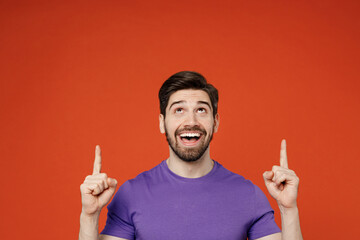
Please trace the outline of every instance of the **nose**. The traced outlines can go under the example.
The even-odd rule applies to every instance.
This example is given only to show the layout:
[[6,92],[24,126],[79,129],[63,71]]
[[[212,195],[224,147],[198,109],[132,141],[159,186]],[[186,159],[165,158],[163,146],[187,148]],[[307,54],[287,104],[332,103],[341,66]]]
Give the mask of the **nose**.
[[198,120],[196,114],[193,112],[189,112],[186,117],[184,124],[186,126],[197,126],[198,124]]

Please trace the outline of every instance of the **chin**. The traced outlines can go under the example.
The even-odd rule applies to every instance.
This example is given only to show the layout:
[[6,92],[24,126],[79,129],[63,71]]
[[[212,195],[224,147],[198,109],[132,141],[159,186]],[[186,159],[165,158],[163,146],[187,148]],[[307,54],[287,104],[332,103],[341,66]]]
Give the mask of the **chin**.
[[203,148],[194,150],[190,152],[185,152],[190,150],[181,150],[181,152],[176,149],[174,149],[170,144],[170,146],[175,154],[183,161],[186,162],[195,162],[199,160],[203,157],[209,146],[209,145]]

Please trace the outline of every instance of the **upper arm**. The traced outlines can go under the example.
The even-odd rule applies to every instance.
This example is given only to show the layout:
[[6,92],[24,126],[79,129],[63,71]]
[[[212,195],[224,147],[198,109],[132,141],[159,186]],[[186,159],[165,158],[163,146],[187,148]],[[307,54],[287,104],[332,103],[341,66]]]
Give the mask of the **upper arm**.
[[280,240],[282,239],[281,234],[282,233],[276,233],[274,234],[273,234],[263,237],[262,237],[254,240]]
[[102,234],[100,234],[99,239],[102,240],[127,240],[127,239],[115,237],[113,236]]

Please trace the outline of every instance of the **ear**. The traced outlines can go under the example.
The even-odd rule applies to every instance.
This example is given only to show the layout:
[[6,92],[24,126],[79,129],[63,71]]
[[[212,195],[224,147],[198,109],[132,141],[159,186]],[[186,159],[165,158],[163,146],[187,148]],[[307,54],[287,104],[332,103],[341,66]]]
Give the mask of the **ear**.
[[163,135],[165,132],[165,119],[163,114],[160,114],[159,117],[159,125],[160,131]]
[[220,121],[220,117],[218,113],[215,115],[214,124],[214,133],[216,133],[218,129]]

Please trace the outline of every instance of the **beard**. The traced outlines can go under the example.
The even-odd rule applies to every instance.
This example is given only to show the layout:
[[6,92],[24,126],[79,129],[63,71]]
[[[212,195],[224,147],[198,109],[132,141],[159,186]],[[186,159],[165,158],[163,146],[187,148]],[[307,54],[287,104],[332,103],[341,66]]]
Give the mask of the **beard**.
[[[196,161],[201,158],[208,148],[211,141],[213,137],[213,130],[208,140],[205,140],[207,135],[207,132],[203,129],[197,126],[189,128],[177,129],[175,132],[174,136],[174,140],[170,138],[165,124],[165,135],[168,143],[170,147],[177,156],[178,157],[182,160],[186,162],[192,162]],[[182,131],[198,131],[202,133],[201,137],[200,141],[201,141],[197,147],[193,148],[180,148],[177,136]]]

